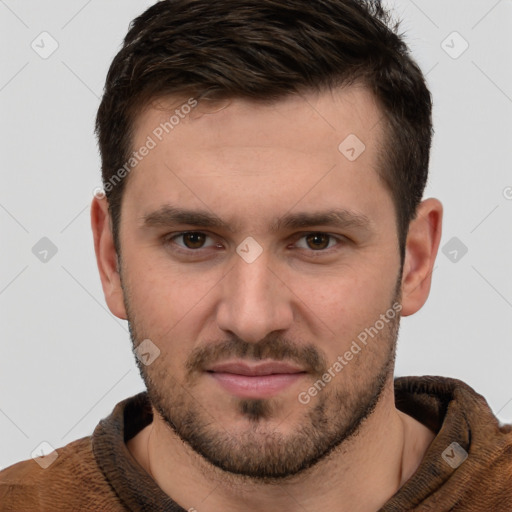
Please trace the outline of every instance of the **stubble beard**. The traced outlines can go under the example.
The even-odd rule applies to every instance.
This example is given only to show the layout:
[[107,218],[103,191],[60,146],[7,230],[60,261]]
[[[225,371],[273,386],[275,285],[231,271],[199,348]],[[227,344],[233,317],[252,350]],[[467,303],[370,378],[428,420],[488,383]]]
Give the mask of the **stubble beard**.
[[[136,358],[141,376],[145,383],[149,399],[167,427],[206,461],[225,472],[270,483],[297,475],[316,464],[357,435],[364,422],[375,410],[393,374],[400,317],[398,312],[358,355],[358,373],[352,373],[351,381],[343,380],[346,367],[307,405],[302,405],[304,412],[292,431],[285,434],[279,430],[276,418],[286,404],[276,398],[262,399],[233,399],[239,415],[246,420],[247,427],[242,430],[233,431],[207,411],[216,409],[211,404],[201,403],[201,396],[194,396],[194,385],[198,374],[180,383],[173,378],[163,357],[146,367]],[[311,344],[301,352],[296,346],[280,337],[266,338],[257,344],[249,344],[238,338],[224,342],[211,351],[208,346],[187,361],[189,370],[228,354],[255,359],[273,358],[279,360],[289,360],[287,356],[307,367],[312,365],[318,377],[328,369],[325,360]],[[145,337],[140,334],[146,331],[129,309],[125,294],[131,340],[135,348]],[[165,346],[165,342],[154,341],[157,345]],[[399,300],[396,292],[393,302]],[[347,363],[355,367],[356,362]]]

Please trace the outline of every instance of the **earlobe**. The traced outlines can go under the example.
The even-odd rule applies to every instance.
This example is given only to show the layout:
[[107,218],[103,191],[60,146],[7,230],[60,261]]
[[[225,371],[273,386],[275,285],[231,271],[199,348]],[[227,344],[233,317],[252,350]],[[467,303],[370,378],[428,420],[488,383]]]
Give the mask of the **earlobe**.
[[110,222],[110,216],[108,210],[108,203],[106,197],[100,198],[94,197],[91,207],[91,226],[93,233],[95,254],[105,299],[110,310],[117,317],[123,319],[127,319],[118,265],[118,256],[114,245]]
[[416,217],[410,224],[406,245],[406,250],[402,280],[402,317],[414,314],[423,306],[427,299],[430,291],[433,269],[439,246],[442,232],[442,224],[443,208],[441,202],[433,197],[421,202],[418,208]]

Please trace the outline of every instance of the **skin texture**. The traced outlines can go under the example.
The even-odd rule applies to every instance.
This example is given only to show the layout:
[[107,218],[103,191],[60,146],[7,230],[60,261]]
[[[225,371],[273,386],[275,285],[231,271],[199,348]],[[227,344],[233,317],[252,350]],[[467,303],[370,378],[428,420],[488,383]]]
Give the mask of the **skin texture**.
[[[377,175],[377,153],[382,139],[381,114],[372,95],[362,87],[353,86],[341,90],[295,96],[267,105],[234,99],[211,108],[199,105],[149,152],[127,179],[122,206],[120,232],[121,254],[119,269],[105,199],[93,199],[92,222],[97,260],[106,300],[113,315],[129,320],[133,346],[149,338],[161,353],[149,366],[136,359],[154,408],[154,421],[127,444],[132,454],[166,492],[185,509],[238,511],[309,510],[373,511],[383,505],[413,473],[435,434],[394,407],[393,368],[399,317],[377,324],[381,317],[401,303],[401,316],[409,316],[422,307],[430,291],[431,275],[441,236],[442,204],[434,198],[423,201],[410,228],[402,276],[400,266],[394,208],[390,194]],[[305,371],[295,381],[271,397],[246,399],[227,391],[206,370],[216,362],[283,360]],[[282,215],[342,208],[368,218],[367,227],[318,225],[272,231],[273,222]],[[166,205],[204,211],[220,217],[230,228],[206,228],[186,224],[146,226],[143,219]],[[134,148],[142,146],[153,131],[180,103],[173,99],[150,106],[136,121]],[[346,352],[363,331],[377,325],[377,332],[306,404],[298,400],[299,393],[307,391]],[[367,149],[352,162],[337,149],[349,134],[356,134]],[[236,250],[250,236],[263,248],[258,258],[248,264]],[[204,237],[170,237],[188,231],[204,233]]]

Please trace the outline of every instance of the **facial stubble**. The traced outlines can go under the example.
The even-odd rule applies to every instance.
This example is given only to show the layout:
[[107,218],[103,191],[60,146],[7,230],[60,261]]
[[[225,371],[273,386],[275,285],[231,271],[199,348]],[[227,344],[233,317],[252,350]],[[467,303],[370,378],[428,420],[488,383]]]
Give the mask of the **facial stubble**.
[[[163,356],[147,366],[136,360],[151,403],[170,430],[205,460],[223,471],[270,483],[294,476],[315,465],[356,435],[365,421],[374,411],[393,373],[400,317],[397,313],[363,350],[369,353],[357,353],[359,371],[363,373],[355,376],[342,388],[335,382],[337,378],[341,384],[346,367],[307,405],[301,405],[304,411],[301,420],[296,422],[292,432],[285,435],[274,418],[282,412],[283,402],[276,399],[241,399],[233,397],[233,402],[239,415],[246,420],[246,428],[235,432],[209,412],[214,404],[204,403],[194,387],[201,377],[201,369],[212,362],[235,356],[255,360],[268,358],[294,361],[309,369],[314,381],[328,370],[325,359],[312,344],[300,347],[281,336],[269,336],[256,344],[248,343],[236,337],[217,344],[207,345],[190,355],[187,360],[187,377],[181,384],[172,376]],[[130,309],[128,295],[125,290],[125,301],[132,343],[135,348],[149,333]],[[159,347],[165,347],[165,340],[153,340]],[[399,295],[397,286],[392,303],[398,302]],[[365,357],[374,364],[363,364]],[[348,363],[356,367],[356,360]]]

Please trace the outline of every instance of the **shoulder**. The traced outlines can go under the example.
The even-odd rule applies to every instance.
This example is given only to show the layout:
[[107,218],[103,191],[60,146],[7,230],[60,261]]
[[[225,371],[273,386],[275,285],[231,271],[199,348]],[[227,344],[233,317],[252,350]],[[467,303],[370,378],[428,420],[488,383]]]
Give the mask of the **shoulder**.
[[32,459],[21,461],[0,471],[0,511],[21,510],[36,510],[40,511],[61,510],[99,510],[112,512],[125,510],[103,475],[95,460],[92,450],[92,437],[88,436],[72,442],[63,447],[56,449],[57,458],[49,465],[39,463]]

